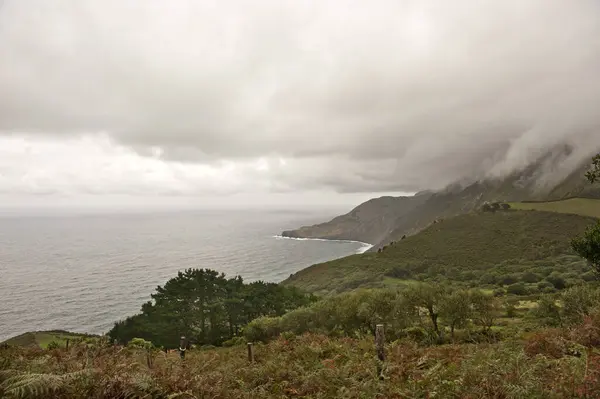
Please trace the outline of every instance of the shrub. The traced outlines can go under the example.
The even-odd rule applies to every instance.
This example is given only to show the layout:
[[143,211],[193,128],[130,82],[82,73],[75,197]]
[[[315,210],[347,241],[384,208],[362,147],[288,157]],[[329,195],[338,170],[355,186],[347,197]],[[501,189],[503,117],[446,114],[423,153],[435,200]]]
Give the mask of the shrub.
[[428,343],[430,335],[424,328],[415,326],[416,327],[410,327],[403,330],[401,335],[417,343],[421,344]]
[[253,320],[248,324],[244,330],[244,335],[249,342],[266,342],[278,336],[281,332],[281,317],[268,317],[264,316]]
[[401,279],[409,279],[413,276],[412,275],[411,271],[404,267],[395,267],[391,269],[384,275],[394,278]]
[[500,314],[500,307],[497,299],[478,291],[474,291],[471,297],[473,314],[473,322],[477,325],[481,326],[486,333],[490,331],[496,319]]
[[231,347],[236,346],[243,345],[247,343],[247,341],[244,337],[236,336],[237,337],[232,337],[231,339],[224,341],[222,345],[226,347]]
[[144,340],[143,338],[132,338],[127,345],[128,347],[142,349],[154,349],[154,346],[152,342]]
[[537,274],[532,272],[526,272],[521,276],[521,280],[526,283],[536,283],[540,281],[542,277]]
[[553,288],[554,290],[554,285],[548,281],[547,280],[543,280],[543,281],[538,282],[537,286],[540,291],[542,291],[547,288]]
[[595,272],[600,273],[600,220],[597,224],[590,226],[582,236],[575,238],[572,242],[572,248],[583,258],[587,260]]
[[563,317],[564,321],[570,324],[580,323],[585,316],[589,314],[592,308],[600,305],[600,290],[584,285],[570,288],[564,291],[561,296]]
[[590,347],[596,347],[600,346],[600,308],[595,308],[590,311],[590,314],[585,316],[580,324],[577,325],[572,328],[569,333],[569,337],[580,344]]
[[526,287],[524,283],[520,282],[508,286],[507,291],[509,294],[520,295],[527,295],[528,293],[527,287]]
[[492,274],[486,273],[480,277],[479,282],[483,285],[489,285],[494,284],[497,282],[497,278],[496,276]]
[[506,317],[510,318],[514,318],[516,315],[516,305],[511,302],[506,302],[505,305]]
[[531,357],[533,357],[540,354],[545,356],[557,359],[563,357],[567,351],[565,340],[562,336],[560,330],[548,330],[536,333],[529,337],[526,341],[524,349],[525,353]]
[[49,350],[57,349],[61,347],[60,343],[54,340],[49,343],[48,344],[46,348]]
[[561,318],[560,309],[556,302],[555,298],[550,295],[545,295],[540,298],[538,302],[538,306],[530,310],[530,315],[537,320],[540,324],[550,326],[559,326],[561,323]]
[[473,271],[465,271],[460,273],[459,278],[460,281],[471,281],[476,279],[476,273]]
[[500,283],[503,285],[511,285],[517,283],[519,280],[518,276],[510,274],[500,278]]
[[552,286],[548,286],[550,287],[545,287],[541,292],[545,294],[549,294],[557,292],[557,289]]
[[281,321],[281,329],[284,331],[290,331],[299,335],[314,329],[314,323],[316,318],[315,311],[316,306],[311,307],[302,307],[289,312],[282,316]]
[[562,290],[566,287],[566,283],[562,275],[556,272],[553,272],[545,279],[549,282],[558,290]]
[[456,328],[463,328],[467,323],[471,315],[471,295],[469,291],[458,290],[450,293],[440,305],[440,312],[446,323],[450,328],[452,338],[454,338]]

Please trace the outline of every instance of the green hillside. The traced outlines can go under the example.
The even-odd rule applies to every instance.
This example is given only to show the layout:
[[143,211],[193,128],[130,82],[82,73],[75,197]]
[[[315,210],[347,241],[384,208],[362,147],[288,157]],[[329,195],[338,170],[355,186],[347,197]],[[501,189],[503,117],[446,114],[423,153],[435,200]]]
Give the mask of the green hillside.
[[510,203],[511,207],[518,210],[532,210],[573,214],[600,218],[600,199],[578,198],[573,198],[560,201],[536,202],[522,202]]
[[450,281],[474,284],[490,273],[489,284],[493,284],[504,275],[513,273],[518,282],[520,274],[530,271],[543,275],[558,272],[567,274],[561,278],[577,278],[588,270],[586,264],[570,252],[570,240],[585,230],[596,219],[576,215],[534,211],[508,211],[492,213],[472,213],[443,220],[412,236],[388,246],[380,253],[369,253],[351,256],[312,266],[292,275],[284,283],[312,292],[323,294],[340,292],[360,287],[378,287],[411,280],[432,281]]
[[71,339],[71,341],[87,337],[94,337],[90,335],[75,333],[59,330],[54,330],[50,331],[44,331],[28,332],[11,338],[1,343],[2,344],[7,344],[13,346],[27,346],[45,348],[52,342],[56,342],[59,346],[66,346],[66,341]]

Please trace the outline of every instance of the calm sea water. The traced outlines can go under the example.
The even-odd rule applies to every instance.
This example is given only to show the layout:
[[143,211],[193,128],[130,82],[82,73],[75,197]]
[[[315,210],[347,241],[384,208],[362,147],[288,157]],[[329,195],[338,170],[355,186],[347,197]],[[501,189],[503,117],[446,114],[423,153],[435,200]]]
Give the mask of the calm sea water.
[[212,268],[232,276],[238,274],[248,281],[259,280],[278,282],[304,267],[365,250],[365,245],[353,242],[285,239],[274,237],[283,230],[324,220],[325,215],[285,212],[226,212],[188,211],[175,213],[16,217],[0,217],[0,341],[20,333],[34,330],[63,329],[80,332],[101,333],[108,331],[115,321],[137,312],[157,286],[163,284],[180,270],[187,268]]

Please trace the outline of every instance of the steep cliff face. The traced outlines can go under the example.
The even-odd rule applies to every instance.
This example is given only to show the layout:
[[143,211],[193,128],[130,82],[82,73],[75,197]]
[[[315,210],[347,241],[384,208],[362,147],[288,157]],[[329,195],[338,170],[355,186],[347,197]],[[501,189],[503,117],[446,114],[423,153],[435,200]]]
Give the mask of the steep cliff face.
[[370,200],[360,205],[347,214],[335,218],[328,222],[283,232],[283,236],[294,237],[355,240],[374,244],[372,251],[392,241],[400,240],[402,236],[416,233],[439,219],[469,212],[480,207],[486,202],[507,201],[553,200],[572,197],[600,198],[600,184],[590,185],[584,176],[589,164],[584,160],[578,166],[567,171],[554,168],[562,158],[565,152],[555,152],[546,156],[524,169],[501,178],[488,178],[468,184],[454,184],[439,192],[424,192],[411,197],[383,197]]

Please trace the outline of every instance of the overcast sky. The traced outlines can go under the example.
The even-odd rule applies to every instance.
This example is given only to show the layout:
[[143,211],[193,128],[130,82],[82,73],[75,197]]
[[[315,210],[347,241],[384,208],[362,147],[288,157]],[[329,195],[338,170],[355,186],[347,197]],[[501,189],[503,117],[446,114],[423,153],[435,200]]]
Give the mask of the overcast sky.
[[372,196],[440,188],[459,179],[506,174],[532,161],[556,144],[569,143],[576,149],[573,156],[582,160],[600,147],[600,2],[596,0],[375,0],[315,1],[255,0],[251,1],[131,0],[0,0],[0,205],[161,203],[168,204],[354,204]]

